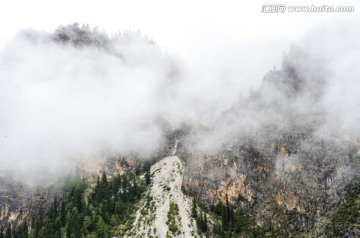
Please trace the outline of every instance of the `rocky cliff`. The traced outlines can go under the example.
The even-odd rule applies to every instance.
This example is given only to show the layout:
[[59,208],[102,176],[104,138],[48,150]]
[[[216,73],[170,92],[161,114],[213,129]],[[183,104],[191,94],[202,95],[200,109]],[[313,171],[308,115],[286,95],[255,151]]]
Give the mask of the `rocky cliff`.
[[[322,130],[327,115],[321,105],[322,92],[326,85],[325,80],[326,74],[311,74],[317,66],[312,59],[301,60],[305,55],[296,50],[285,58],[282,69],[269,72],[264,78],[263,86],[247,98],[234,104],[232,108],[223,114],[214,127],[206,130],[193,130],[185,139],[183,144],[188,150],[181,156],[187,160],[183,183],[183,188],[187,193],[197,197],[203,206],[210,207],[219,203],[225,204],[226,194],[231,202],[237,209],[253,218],[253,225],[269,230],[278,230],[283,237],[308,236],[315,233],[324,235],[323,226],[340,205],[350,195],[345,188],[358,185],[360,170],[360,148],[356,141],[345,139],[344,135],[329,135]],[[351,238],[359,234],[359,227],[354,223],[343,229],[341,234],[348,234]],[[197,140],[201,145],[193,146]]]

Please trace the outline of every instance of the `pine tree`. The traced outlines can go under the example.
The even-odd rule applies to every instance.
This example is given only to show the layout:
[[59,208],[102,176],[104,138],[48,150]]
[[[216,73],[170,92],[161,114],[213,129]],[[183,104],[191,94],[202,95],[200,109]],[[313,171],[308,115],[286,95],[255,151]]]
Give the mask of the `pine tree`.
[[196,200],[194,196],[192,204],[191,217],[196,218],[197,216],[197,209]]
[[229,220],[230,224],[230,230],[233,231],[234,231],[235,220],[233,207],[230,206],[230,222]]
[[145,180],[147,185],[150,185],[151,181],[150,168],[146,171],[145,178]]
[[92,197],[95,201],[97,203],[99,203],[101,201],[100,194],[100,180],[99,176],[97,176],[97,180],[95,188],[93,192]]
[[12,237],[16,237],[16,234],[15,225],[14,225],[11,230],[11,235]]
[[96,229],[97,237],[102,238],[107,238],[108,236],[108,228],[106,224],[102,218],[103,217],[99,217],[98,222],[96,224]]
[[226,193],[226,214],[227,224],[229,224],[230,220],[231,213],[230,210],[231,209],[229,203],[228,199],[228,195]]
[[217,222],[217,223],[213,225],[213,233],[218,235],[221,236],[222,232],[222,228],[220,223]]
[[204,223],[204,227],[206,232],[208,229],[208,222],[206,213],[204,213],[204,219],[203,217]]
[[31,229],[34,229],[35,225],[35,220],[36,222],[34,214],[32,214],[31,223]]
[[28,228],[27,221],[25,220],[21,227],[22,227],[22,234],[21,238],[28,238]]
[[204,233],[205,232],[208,230],[207,221],[206,213],[204,212],[205,213],[201,214],[201,229]]
[[222,206],[222,226],[224,230],[232,230],[233,225],[233,221],[232,216],[233,218],[232,214],[231,210],[232,210],[231,206],[229,205],[228,196],[226,193],[226,207]]
[[222,229],[224,230],[228,230],[228,223],[226,211],[226,207],[222,206],[222,215],[221,213],[222,221],[221,219],[222,223]]
[[132,193],[132,197],[134,198],[138,198],[139,192],[139,190],[137,182],[135,178],[135,177],[134,175],[133,180]]
[[84,207],[83,198],[83,192],[84,192],[82,184],[77,184],[75,187],[73,194],[73,200],[78,211],[81,212],[82,212]]
[[111,188],[112,186],[112,190],[113,196],[114,194],[116,199],[117,196],[115,195],[117,195],[121,185],[121,178],[119,174],[116,175],[118,176],[114,176],[112,185]]
[[55,196],[53,206],[54,211],[55,215],[55,218],[57,216],[58,212],[58,205],[57,196]]
[[107,176],[105,172],[106,171],[103,171],[101,179],[101,184],[103,187],[107,187],[108,185]]
[[[30,233],[31,238],[36,237],[42,238],[47,237],[59,238],[63,237],[72,238],[95,237],[102,237],[107,238],[112,235],[113,230],[108,225],[116,226],[127,221],[129,215],[129,207],[134,210],[133,205],[140,197],[143,190],[142,183],[138,183],[138,178],[134,175],[127,175],[114,177],[108,182],[104,172],[100,178],[98,178],[97,183],[90,196],[86,197],[87,201],[86,205],[84,194],[86,187],[84,181],[77,180],[75,181],[69,181],[68,195],[59,199],[56,197],[52,205],[44,210],[41,208],[37,219],[33,216],[32,223],[33,228]],[[23,238],[23,229],[19,229],[18,233],[13,235],[17,238]],[[11,230],[9,238],[12,238]]]
[[6,230],[5,234],[5,238],[11,238],[12,237],[11,232],[11,227],[10,223],[9,223]]
[[66,222],[66,216],[65,203],[63,200],[61,203],[60,213],[60,217],[61,225],[64,226]]

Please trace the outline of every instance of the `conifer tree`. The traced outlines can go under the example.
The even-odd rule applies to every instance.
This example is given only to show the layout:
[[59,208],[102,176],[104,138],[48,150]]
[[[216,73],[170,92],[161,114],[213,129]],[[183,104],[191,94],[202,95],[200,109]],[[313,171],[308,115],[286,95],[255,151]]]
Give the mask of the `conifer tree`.
[[11,227],[10,223],[9,223],[6,230],[5,234],[5,238],[12,238],[11,231]]
[[194,196],[192,204],[191,217],[196,218],[197,216],[197,209],[196,200]]
[[66,222],[66,216],[65,203],[63,200],[61,203],[60,213],[60,217],[61,225],[64,226]]
[[146,171],[145,178],[145,180],[147,185],[150,185],[151,181],[150,168]]

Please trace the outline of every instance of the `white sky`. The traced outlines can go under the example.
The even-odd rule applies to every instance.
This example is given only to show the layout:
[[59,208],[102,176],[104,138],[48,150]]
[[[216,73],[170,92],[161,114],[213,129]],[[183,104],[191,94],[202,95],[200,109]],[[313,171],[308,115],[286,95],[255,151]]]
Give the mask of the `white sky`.
[[[234,65],[222,70],[234,75],[239,73],[233,68],[237,67],[230,62],[248,63],[249,69],[243,70],[243,77],[261,78],[265,71],[272,68],[274,64],[280,65],[282,56],[286,51],[290,43],[300,41],[305,31],[320,24],[360,17],[360,1],[344,1],[306,0],[283,1],[257,0],[248,2],[237,0],[134,0],[63,0],[59,1],[39,0],[10,0],[0,2],[0,49],[21,29],[28,28],[52,32],[60,24],[66,25],[76,22],[93,26],[98,26],[110,34],[120,31],[133,30],[138,30],[154,39],[160,46],[169,52],[180,56],[195,67],[197,63],[201,61],[201,67],[210,68],[215,64]],[[355,6],[355,13],[291,13],[267,14],[261,13],[261,6],[268,3],[274,3],[292,5],[346,5]],[[264,66],[264,69],[250,68],[254,63]]]
[[[92,26],[99,26],[110,33],[129,29],[142,31],[155,39],[172,50],[182,50],[187,47],[191,47],[198,40],[203,40],[203,36],[215,36],[230,39],[246,38],[275,37],[298,38],[309,26],[338,18],[342,19],[350,17],[359,17],[360,9],[355,7],[355,13],[301,13],[267,14],[261,13],[261,5],[268,3],[286,3],[286,1],[275,1],[257,0],[246,3],[242,1],[216,0],[181,0],[176,1],[168,0],[103,0],[99,1],[91,0],[63,0],[59,1],[37,0],[13,0],[0,2],[0,34],[2,42],[16,33],[19,29],[30,28],[48,31],[52,31],[60,24],[69,24],[75,22],[88,23]],[[358,1],[342,1],[297,0],[291,1],[291,5],[347,5],[360,6]],[[289,0],[286,5],[290,5]]]

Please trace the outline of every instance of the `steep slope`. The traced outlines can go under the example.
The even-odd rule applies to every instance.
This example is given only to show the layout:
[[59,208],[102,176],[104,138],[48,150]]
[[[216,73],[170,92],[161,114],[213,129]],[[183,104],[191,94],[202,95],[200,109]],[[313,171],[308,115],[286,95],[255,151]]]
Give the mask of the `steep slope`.
[[152,185],[146,194],[144,203],[140,209],[136,212],[136,217],[131,230],[127,233],[126,237],[194,237],[197,231],[195,220],[191,218],[191,203],[189,197],[183,194],[181,190],[183,172],[184,168],[182,161],[176,156],[170,156],[164,158],[160,161],[151,167],[152,181]]
[[285,57],[282,69],[269,72],[264,78],[262,86],[247,98],[236,103],[220,117],[214,126],[206,130],[193,130],[183,142],[186,151],[181,155],[187,159],[183,185],[185,193],[197,197],[202,205],[209,208],[219,203],[225,203],[226,195],[237,210],[250,216],[255,226],[270,232],[276,231],[285,237],[309,236],[313,230],[323,226],[336,209],[348,196],[345,189],[348,185],[358,185],[360,170],[360,148],[356,138],[345,139],[347,135],[332,133],[326,120],[326,111],[321,101],[326,84],[327,71],[315,60],[298,50],[295,50]]

